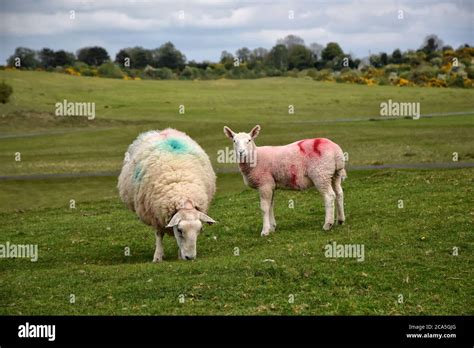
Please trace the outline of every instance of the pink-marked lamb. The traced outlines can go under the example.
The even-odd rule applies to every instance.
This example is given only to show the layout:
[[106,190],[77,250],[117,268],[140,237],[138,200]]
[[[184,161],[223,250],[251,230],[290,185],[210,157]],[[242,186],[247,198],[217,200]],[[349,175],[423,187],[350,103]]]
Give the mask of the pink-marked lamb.
[[334,202],[336,202],[338,221],[341,225],[345,220],[342,185],[341,181],[346,177],[344,156],[340,147],[329,139],[319,138],[301,140],[284,146],[256,146],[254,141],[261,129],[257,124],[249,133],[242,132],[236,133],[226,126],[224,128],[225,135],[233,141],[234,149],[245,184],[258,190],[260,195],[260,204],[263,215],[263,226],[261,235],[265,236],[276,230],[276,222],[273,211],[274,203],[274,192],[277,188],[296,190],[301,190],[315,186],[323,197],[325,206],[325,222],[323,226],[323,230],[330,230],[334,223]]
[[156,231],[156,247],[153,262],[162,262],[163,252],[162,239],[165,233],[174,236],[179,247],[178,258],[190,260],[195,259],[197,238],[202,228],[202,223],[212,224],[216,222],[206,214],[215,193],[215,185],[216,177],[208,156],[198,144],[183,132],[168,128],[162,131],[151,131],[141,134],[129,147],[125,155],[122,169],[118,181],[118,187],[121,199],[145,223],[152,226]]

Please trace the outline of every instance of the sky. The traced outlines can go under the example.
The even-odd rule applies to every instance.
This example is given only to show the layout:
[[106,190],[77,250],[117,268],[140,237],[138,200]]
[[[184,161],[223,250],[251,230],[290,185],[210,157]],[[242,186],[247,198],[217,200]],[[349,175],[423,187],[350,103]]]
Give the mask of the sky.
[[99,45],[107,49],[113,59],[121,48],[139,46],[152,49],[170,41],[185,54],[188,60],[202,60],[218,61],[223,50],[234,53],[237,49],[245,46],[251,49],[259,47],[272,48],[277,40],[291,34],[301,36],[307,45],[314,42],[325,45],[329,42],[338,42],[345,52],[360,58],[383,51],[390,53],[396,48],[404,49],[418,49],[427,35],[436,34],[446,43],[455,48],[465,43],[474,44],[474,0],[335,0],[331,1],[303,0],[292,1],[264,0],[255,1],[215,0],[176,1],[148,0],[0,0],[0,65],[4,63],[18,45],[40,50],[44,46],[55,50],[64,49],[73,53],[82,47]]

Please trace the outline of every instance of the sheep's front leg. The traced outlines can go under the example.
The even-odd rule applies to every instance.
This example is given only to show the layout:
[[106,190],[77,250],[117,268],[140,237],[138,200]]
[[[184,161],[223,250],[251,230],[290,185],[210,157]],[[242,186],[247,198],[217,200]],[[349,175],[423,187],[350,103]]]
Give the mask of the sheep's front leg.
[[271,230],[270,217],[270,213],[272,202],[273,188],[269,187],[262,187],[259,189],[260,197],[260,206],[262,211],[263,219],[263,226],[261,234],[263,236],[265,236],[269,234]]
[[163,248],[163,243],[162,245],[163,239],[163,233],[159,231],[157,231],[156,234],[156,247],[154,255],[153,262],[161,262],[163,258],[164,253]]

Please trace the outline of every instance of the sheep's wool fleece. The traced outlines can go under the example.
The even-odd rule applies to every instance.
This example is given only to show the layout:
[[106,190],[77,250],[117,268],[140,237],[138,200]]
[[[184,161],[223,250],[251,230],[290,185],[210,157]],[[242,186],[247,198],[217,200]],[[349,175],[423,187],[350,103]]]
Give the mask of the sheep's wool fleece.
[[192,139],[183,132],[168,128],[162,131],[151,131],[140,134],[127,150],[118,182],[118,187],[121,199],[144,223],[162,229],[186,200],[190,199],[198,210],[206,213],[214,195],[216,177],[209,158],[202,148]]

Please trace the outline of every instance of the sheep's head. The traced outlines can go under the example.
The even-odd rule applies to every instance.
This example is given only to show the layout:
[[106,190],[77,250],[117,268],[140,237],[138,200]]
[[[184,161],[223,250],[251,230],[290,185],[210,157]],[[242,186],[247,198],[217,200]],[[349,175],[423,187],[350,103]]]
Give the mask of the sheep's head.
[[196,246],[197,238],[201,230],[204,223],[212,224],[217,222],[210,217],[196,209],[191,201],[188,199],[172,218],[166,227],[172,228],[179,248],[179,258],[186,260],[192,260],[196,258],[197,252]]
[[224,133],[227,137],[233,141],[233,146],[235,153],[237,159],[239,163],[243,163],[252,162],[256,159],[256,148],[254,140],[259,134],[261,127],[257,125],[248,133],[243,132],[237,133],[233,132],[229,127],[225,126],[224,129]]

